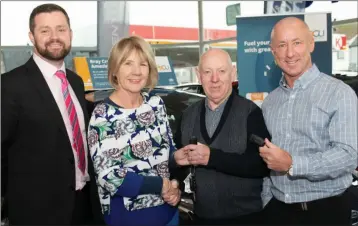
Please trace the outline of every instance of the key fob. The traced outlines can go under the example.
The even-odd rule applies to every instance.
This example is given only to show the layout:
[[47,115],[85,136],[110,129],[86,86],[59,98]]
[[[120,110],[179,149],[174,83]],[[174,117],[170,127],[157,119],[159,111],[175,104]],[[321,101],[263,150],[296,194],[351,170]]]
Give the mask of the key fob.
[[194,136],[192,136],[189,141],[189,144],[197,144],[197,138]]
[[254,134],[251,134],[250,139],[249,137],[249,141],[254,143],[258,145],[259,147],[263,147],[265,144],[265,143],[264,139]]

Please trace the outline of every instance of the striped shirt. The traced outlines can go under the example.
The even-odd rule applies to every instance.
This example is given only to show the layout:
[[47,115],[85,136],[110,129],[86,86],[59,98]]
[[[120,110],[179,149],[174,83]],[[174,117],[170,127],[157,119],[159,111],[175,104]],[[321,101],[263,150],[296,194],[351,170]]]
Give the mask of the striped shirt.
[[265,100],[262,107],[266,125],[272,137],[272,143],[291,154],[293,162],[292,175],[271,171],[270,178],[265,178],[262,192],[263,204],[266,205],[273,196],[280,201],[287,203],[305,202],[338,195],[344,192],[352,184],[352,173],[357,163],[357,140],[358,136],[357,129],[357,96],[349,86],[339,80],[320,72],[314,64],[308,71],[295,81],[293,88],[289,87],[282,77],[279,87],[272,92]]

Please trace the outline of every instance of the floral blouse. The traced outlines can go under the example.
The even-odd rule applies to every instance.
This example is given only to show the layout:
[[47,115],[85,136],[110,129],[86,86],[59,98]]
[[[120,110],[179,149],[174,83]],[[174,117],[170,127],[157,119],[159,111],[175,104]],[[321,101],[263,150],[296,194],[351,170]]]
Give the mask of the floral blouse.
[[[172,135],[168,120],[164,103],[160,97],[146,93],[142,93],[144,101],[138,108],[132,109],[124,109],[110,103],[101,103],[96,106],[92,114],[88,131],[88,141],[91,156],[94,166],[102,210],[104,214],[110,214],[110,197],[114,195],[123,182],[127,172],[133,172],[139,175],[148,176],[160,176],[163,178],[170,178],[168,165],[169,153],[175,150],[175,146],[173,142]],[[144,194],[133,197],[123,197],[125,207],[128,211],[162,205],[164,202],[160,195],[150,194]]]

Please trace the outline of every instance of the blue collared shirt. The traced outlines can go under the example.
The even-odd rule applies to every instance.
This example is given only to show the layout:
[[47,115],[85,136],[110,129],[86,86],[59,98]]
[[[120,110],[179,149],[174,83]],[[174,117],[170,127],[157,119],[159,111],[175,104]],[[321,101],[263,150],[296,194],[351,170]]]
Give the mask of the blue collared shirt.
[[264,205],[274,196],[278,200],[287,203],[305,202],[338,195],[345,191],[352,183],[352,172],[357,164],[357,141],[358,137],[357,126],[358,121],[357,110],[357,97],[354,91],[346,84],[339,80],[320,72],[314,64],[308,71],[295,81],[293,88],[288,87],[284,78],[281,79],[279,87],[269,94],[262,106],[265,122],[272,137],[272,143],[291,154],[293,162],[292,176],[282,173],[271,171],[270,178],[265,178],[262,196]]

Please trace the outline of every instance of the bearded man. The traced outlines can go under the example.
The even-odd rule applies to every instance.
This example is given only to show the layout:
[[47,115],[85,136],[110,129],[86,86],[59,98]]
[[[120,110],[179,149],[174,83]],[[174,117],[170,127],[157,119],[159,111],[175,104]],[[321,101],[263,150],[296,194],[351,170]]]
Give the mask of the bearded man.
[[1,76],[2,89],[1,102],[1,124],[2,166],[2,172],[8,172],[3,176],[8,179],[2,182],[6,184],[6,194],[3,194],[7,200],[8,218],[11,225],[82,225],[92,223],[95,215],[100,216],[99,200],[92,197],[99,197],[90,192],[95,192],[89,182],[96,183],[92,176],[93,169],[88,154],[86,132],[88,117],[84,95],[84,84],[81,78],[73,72],[65,68],[64,58],[69,54],[71,48],[72,32],[68,15],[62,7],[54,4],[44,4],[35,8],[30,15],[29,24],[29,37],[33,45],[33,55],[25,64],[6,73]]

